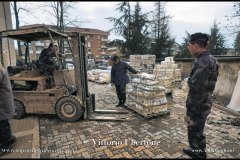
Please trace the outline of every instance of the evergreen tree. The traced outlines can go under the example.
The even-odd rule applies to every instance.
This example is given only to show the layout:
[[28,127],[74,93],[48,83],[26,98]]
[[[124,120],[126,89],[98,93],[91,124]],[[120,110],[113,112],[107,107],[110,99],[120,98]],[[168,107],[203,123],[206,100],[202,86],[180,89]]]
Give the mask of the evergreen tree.
[[115,10],[117,10],[123,14],[118,18],[113,17],[109,17],[105,18],[111,22],[113,22],[113,26],[114,26],[111,30],[110,28],[110,32],[113,31],[117,34],[123,36],[124,39],[126,40],[123,46],[123,48],[125,48],[129,49],[131,44],[130,45],[130,41],[132,38],[131,32],[132,16],[130,3],[126,1],[119,3],[118,4],[119,7]]
[[236,55],[240,55],[240,32],[238,32],[236,36],[235,42],[234,43],[234,47],[236,54]]
[[223,55],[227,53],[227,49],[225,47],[225,39],[223,35],[220,31],[220,29],[215,21],[214,22],[214,23],[211,29],[210,28],[210,33],[211,33],[208,46],[208,50],[210,50],[210,52],[214,55]]
[[157,58],[162,58],[166,56],[170,56],[172,52],[172,48],[175,41],[175,39],[170,36],[168,24],[169,24],[169,19],[172,18],[171,16],[167,15],[166,14],[164,10],[164,3],[157,1],[156,3],[155,1],[156,10],[155,10],[153,18],[151,28],[152,26],[152,37],[151,50],[150,48],[151,53],[156,55]]
[[130,48],[130,52],[133,54],[147,54],[148,50],[148,46],[149,40],[148,35],[149,37],[148,26],[148,22],[149,24],[148,18],[148,14],[142,14],[141,12],[141,8],[139,4],[139,2],[137,2],[135,6],[135,9],[133,17],[133,21],[131,27],[132,25],[132,38],[130,42],[131,43]]
[[149,43],[148,37],[148,33],[147,29],[148,23],[148,13],[142,14],[141,12],[141,8],[138,1],[137,3],[136,3],[134,12],[132,15],[131,11],[131,7],[129,2],[124,1],[118,4],[120,6],[115,10],[118,10],[124,14],[118,18],[111,17],[105,18],[114,23],[114,27],[109,31],[115,31],[115,33],[122,36],[126,40],[123,46],[125,48],[131,53],[129,54],[146,54],[148,50],[148,41]]
[[191,58],[192,57],[188,49],[187,50],[188,42],[190,39],[190,34],[186,31],[187,36],[183,38],[183,40],[184,42],[180,45],[179,50],[180,48],[180,52],[174,57],[179,58]]

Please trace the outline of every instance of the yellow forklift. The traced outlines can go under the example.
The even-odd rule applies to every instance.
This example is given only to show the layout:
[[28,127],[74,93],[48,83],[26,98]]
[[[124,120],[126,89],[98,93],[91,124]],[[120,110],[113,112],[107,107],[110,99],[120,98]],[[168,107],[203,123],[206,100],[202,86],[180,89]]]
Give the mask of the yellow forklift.
[[[98,120],[110,120],[119,121],[130,120],[129,117],[120,118],[115,116],[96,116],[99,114],[127,114],[127,112],[119,110],[98,110],[95,106],[95,94],[89,93],[87,77],[87,56],[85,52],[85,38],[76,32],[66,33],[65,34],[57,32],[44,26],[25,29],[11,30],[7,30],[0,32],[0,52],[3,52],[2,43],[2,38],[9,38],[21,41],[26,45],[24,64],[23,66],[8,66],[7,68],[11,82],[13,91],[15,108],[15,119],[22,119],[26,113],[43,114],[55,114],[62,120],[66,122],[75,122],[81,119]],[[43,75],[37,64],[37,60],[30,60],[29,47],[30,43],[42,40],[50,40],[50,42],[61,38],[68,42],[69,47],[72,54],[73,63],[74,67],[72,68],[68,68],[70,62],[67,62],[63,53],[55,53],[55,63],[57,64],[58,68],[54,70],[52,77],[55,85],[49,87],[48,82],[48,76]]]

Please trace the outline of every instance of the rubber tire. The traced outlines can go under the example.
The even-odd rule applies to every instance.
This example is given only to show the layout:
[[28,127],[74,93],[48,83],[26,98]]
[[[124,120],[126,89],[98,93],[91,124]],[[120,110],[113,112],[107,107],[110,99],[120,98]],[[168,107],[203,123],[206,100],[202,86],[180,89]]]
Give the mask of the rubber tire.
[[[55,106],[55,111],[59,118],[64,121],[67,122],[75,122],[82,118],[84,113],[84,108],[81,104],[80,100],[76,97],[71,95],[69,96],[65,96],[60,98],[57,102]],[[69,112],[69,108],[71,112],[67,113],[67,108]]]
[[12,117],[15,119],[22,119],[26,114],[25,105],[24,107],[23,103],[17,100],[14,100],[15,110],[15,115]]

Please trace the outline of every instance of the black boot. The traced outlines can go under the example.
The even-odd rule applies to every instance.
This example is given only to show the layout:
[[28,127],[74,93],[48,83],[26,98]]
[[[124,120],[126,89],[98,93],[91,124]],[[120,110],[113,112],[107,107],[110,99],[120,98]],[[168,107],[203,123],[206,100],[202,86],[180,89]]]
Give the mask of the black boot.
[[16,142],[16,137],[12,135],[11,130],[10,124],[9,124],[8,120],[5,120],[0,122],[0,154],[1,156],[11,152],[7,149],[12,149],[12,144]]
[[126,93],[122,94],[121,105],[123,107],[125,107],[126,98],[126,94],[124,94]]
[[12,143],[11,145],[3,146],[0,147],[0,157],[5,156],[5,155],[10,153],[13,151],[11,151],[13,147]]
[[121,105],[120,100],[119,102],[116,106],[116,107],[120,107]]
[[7,143],[7,144],[0,146],[0,157],[5,156],[7,154],[11,153],[13,148],[13,144],[16,142],[16,138],[13,134],[11,137],[11,138]]
[[126,98],[122,100],[121,106],[124,107],[125,107]]
[[120,92],[116,89],[117,93],[118,103],[116,106],[116,107],[120,107],[121,105],[121,96]]
[[121,93],[120,92],[118,96],[119,101],[118,105],[115,106],[117,107],[121,107],[123,102],[123,97]]

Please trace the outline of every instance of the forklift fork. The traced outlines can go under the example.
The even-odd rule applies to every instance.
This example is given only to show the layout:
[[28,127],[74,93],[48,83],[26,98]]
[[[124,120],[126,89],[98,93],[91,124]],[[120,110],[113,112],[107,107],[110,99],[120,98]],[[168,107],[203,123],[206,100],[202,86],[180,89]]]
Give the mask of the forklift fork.
[[91,94],[90,97],[91,98],[87,98],[86,105],[87,115],[87,119],[92,120],[97,120],[101,121],[99,120],[106,121],[110,120],[117,121],[122,121],[131,120],[131,118],[129,117],[124,118],[114,117],[108,117],[98,116],[94,114],[128,114],[128,112],[116,110],[100,110],[95,108],[95,94]]

